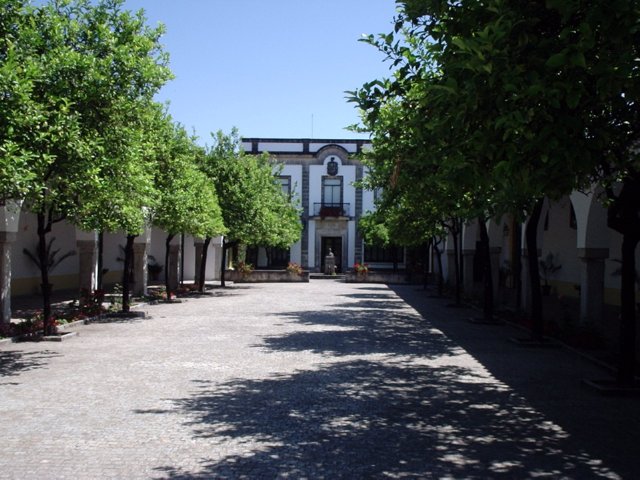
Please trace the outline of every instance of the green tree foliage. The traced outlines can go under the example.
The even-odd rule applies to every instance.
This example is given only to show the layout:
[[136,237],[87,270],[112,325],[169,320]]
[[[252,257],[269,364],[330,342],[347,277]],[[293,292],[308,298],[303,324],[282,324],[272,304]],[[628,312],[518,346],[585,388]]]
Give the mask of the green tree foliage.
[[165,126],[164,147],[157,157],[156,176],[156,187],[159,193],[159,201],[154,211],[154,224],[167,232],[165,259],[165,283],[168,301],[171,297],[171,288],[169,278],[169,250],[172,239],[179,234],[188,234],[198,237],[210,237],[224,234],[226,230],[223,223],[222,214],[213,183],[199,167],[204,157],[204,149],[196,145],[194,139],[190,137],[182,126],[173,124],[168,116]]
[[[610,225],[620,231],[629,245],[624,263],[634,265],[633,253],[640,237],[638,213],[640,209],[638,151],[632,148],[638,140],[639,39],[639,6],[637,1],[555,1],[539,2],[404,0],[393,33],[366,39],[389,57],[395,71],[390,79],[371,82],[352,95],[363,111],[364,127],[374,132],[376,149],[384,152],[383,166],[377,168],[393,182],[394,177],[429,178],[432,185],[447,184],[459,186],[459,197],[472,199],[474,215],[510,213],[520,216],[529,215],[527,242],[529,251],[536,251],[535,235],[542,197],[555,199],[598,180],[608,187],[613,181],[623,184],[619,194],[610,188]],[[634,338],[632,298],[623,281],[624,338]],[[535,318],[541,317],[537,258],[530,257]],[[624,357],[621,377],[629,381],[631,339]]]
[[[84,227],[106,229],[125,226],[127,231],[143,229],[144,214],[136,207],[153,186],[141,163],[144,153],[136,143],[142,136],[144,121],[155,93],[171,76],[159,43],[162,28],[149,29],[142,13],[133,14],[122,9],[123,0],[103,0],[95,3],[84,0],[59,0],[34,8],[16,0],[3,1],[2,31],[8,35],[0,41],[2,78],[0,84],[3,101],[0,110],[0,122],[4,123],[0,139],[0,161],[3,167],[0,176],[0,196],[24,198],[26,207],[38,216],[39,254],[46,257],[46,238],[55,222],[65,219]],[[48,271],[45,267],[41,272],[44,295],[45,330],[49,329],[50,304]],[[115,209],[104,209],[109,199],[115,200]]]
[[274,167],[277,175],[277,166],[272,163],[267,155],[258,156],[246,155],[240,148],[240,141],[235,128],[228,136],[219,131],[214,137],[214,144],[208,151],[202,168],[214,182],[225,225],[228,231],[224,241],[223,250],[222,281],[224,286],[225,253],[227,249],[239,244],[252,245],[277,246],[284,247],[289,246],[299,239],[301,230],[299,212],[274,180]]

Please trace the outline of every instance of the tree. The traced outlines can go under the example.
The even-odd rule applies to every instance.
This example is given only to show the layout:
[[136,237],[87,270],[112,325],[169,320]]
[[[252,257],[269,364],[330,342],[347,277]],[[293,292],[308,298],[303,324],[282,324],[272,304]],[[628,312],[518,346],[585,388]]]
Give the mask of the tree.
[[[528,252],[536,252],[535,234],[543,196],[558,198],[595,181],[609,185],[616,180],[623,185],[620,195],[609,189],[611,199],[610,222],[623,233],[623,261],[634,265],[633,254],[639,238],[638,217],[638,152],[632,148],[638,140],[638,39],[639,5],[634,0],[616,2],[615,8],[605,1],[537,2],[407,0],[403,4],[394,33],[367,38],[391,59],[396,70],[391,80],[372,82],[355,94],[367,122],[375,126],[383,106],[391,102],[400,103],[414,134],[409,144],[426,147],[425,154],[450,162],[456,158],[473,179],[486,181],[485,195],[490,192],[492,211],[530,217],[527,227]],[[631,382],[633,366],[632,340],[634,319],[632,289],[622,280],[624,354],[619,377],[622,382]],[[542,317],[537,256],[530,254],[530,267],[533,303],[534,334],[541,335]],[[615,221],[618,215],[627,221]]]
[[167,301],[171,301],[171,286],[169,272],[170,243],[175,236],[182,233],[208,238],[225,233],[221,212],[214,185],[199,167],[198,163],[204,156],[203,149],[195,144],[194,139],[189,137],[183,127],[171,124],[171,119],[167,117],[165,145],[164,152],[157,158],[156,183],[160,199],[154,213],[154,223],[167,232],[165,247],[165,284]]
[[[8,43],[3,70],[15,65],[19,79],[11,101],[28,113],[22,122],[15,121],[16,116],[6,116],[14,123],[4,141],[3,162],[17,160],[18,168],[9,171],[9,180],[2,178],[3,195],[21,195],[27,208],[37,214],[40,264],[45,266],[47,237],[55,223],[65,219],[82,226],[110,223],[104,213],[94,208],[103,199],[134,185],[121,177],[113,180],[114,171],[133,169],[140,153],[130,141],[137,137],[136,125],[154,94],[171,75],[158,41],[163,29],[147,29],[142,12],[135,15],[121,10],[123,0],[106,0],[93,4],[86,0],[60,0],[43,6],[31,8],[18,3],[20,20],[16,35]],[[41,269],[45,333],[51,332],[49,271],[46,267]],[[12,190],[6,188],[13,176],[17,187]],[[121,199],[140,200],[130,192]],[[122,213],[113,208],[112,220]],[[117,182],[124,183],[113,190]]]
[[274,180],[274,168],[278,168],[270,161],[267,155],[257,156],[247,155],[241,150],[237,130],[234,130],[227,136],[219,130],[214,137],[214,144],[208,151],[202,167],[214,184],[222,211],[224,225],[229,230],[223,241],[223,252],[221,276],[221,284],[225,286],[226,251],[240,244],[250,245],[289,246],[300,238],[301,225],[298,211]]

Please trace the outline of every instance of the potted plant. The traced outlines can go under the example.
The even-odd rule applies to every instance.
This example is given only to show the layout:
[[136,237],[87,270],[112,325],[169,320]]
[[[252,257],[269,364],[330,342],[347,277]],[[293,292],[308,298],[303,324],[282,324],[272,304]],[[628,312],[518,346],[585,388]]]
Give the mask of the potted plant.
[[544,285],[542,287],[542,291],[543,295],[547,296],[550,294],[551,288],[548,282],[550,277],[551,277],[558,271],[562,268],[561,265],[556,264],[556,258],[553,253],[549,252],[544,259],[539,261],[540,270],[544,281]]
[[286,269],[288,273],[292,276],[294,275],[298,276],[302,275],[303,271],[303,267],[298,264],[294,262],[289,262]]
[[358,278],[362,278],[366,277],[369,271],[369,268],[367,264],[359,263],[355,263],[354,266],[354,270]]

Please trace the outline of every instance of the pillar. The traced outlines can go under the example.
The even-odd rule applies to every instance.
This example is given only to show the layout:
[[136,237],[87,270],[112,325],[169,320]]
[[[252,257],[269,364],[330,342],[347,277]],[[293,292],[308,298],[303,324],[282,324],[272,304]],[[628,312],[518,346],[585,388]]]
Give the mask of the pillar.
[[[521,301],[522,299],[521,308],[525,311],[529,311],[531,308],[532,299],[531,290],[531,284],[529,264],[528,251],[523,248],[521,262],[522,267],[521,276],[521,283],[522,293]],[[536,262],[541,255],[541,251],[539,248],[536,254]]]
[[134,239],[133,252],[133,284],[131,290],[133,295],[138,296],[143,296],[148,294],[148,251],[151,240],[151,228],[145,228],[145,231]]
[[148,244],[144,243],[134,243],[133,248],[134,253],[133,256],[133,286],[132,291],[134,296],[143,296],[147,294],[148,278]]
[[467,293],[472,293],[474,290],[474,258],[475,250],[470,249],[466,249],[462,251],[462,266],[463,276],[462,280],[463,284],[463,290]]
[[11,319],[11,248],[17,237],[17,233],[13,232],[0,232],[0,323],[8,323]]
[[578,255],[581,261],[580,270],[580,322],[585,323],[589,322],[591,323],[600,324],[604,317],[604,289],[605,259],[609,257],[609,252],[607,248],[579,248]]
[[0,323],[8,323],[11,319],[11,256],[12,244],[16,241],[19,223],[20,212],[22,201],[8,200],[0,204]]
[[97,231],[87,232],[76,230],[76,246],[78,251],[79,261],[79,288],[81,292],[84,291],[93,292],[97,286],[97,246]]
[[446,283],[451,286],[455,285],[455,251],[452,249],[446,249],[446,258],[447,262],[446,269],[446,275],[444,278]]

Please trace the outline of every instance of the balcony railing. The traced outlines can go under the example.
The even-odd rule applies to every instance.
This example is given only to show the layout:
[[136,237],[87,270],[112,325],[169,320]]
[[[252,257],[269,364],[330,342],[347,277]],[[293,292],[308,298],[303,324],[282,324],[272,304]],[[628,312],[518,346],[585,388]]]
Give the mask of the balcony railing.
[[328,217],[342,217],[349,216],[350,207],[350,203],[314,203],[314,216],[318,216],[323,218]]

